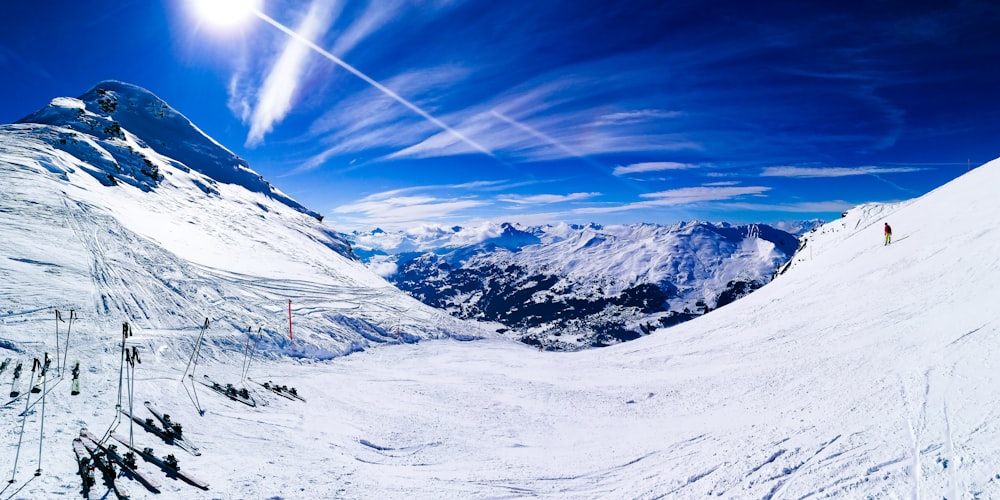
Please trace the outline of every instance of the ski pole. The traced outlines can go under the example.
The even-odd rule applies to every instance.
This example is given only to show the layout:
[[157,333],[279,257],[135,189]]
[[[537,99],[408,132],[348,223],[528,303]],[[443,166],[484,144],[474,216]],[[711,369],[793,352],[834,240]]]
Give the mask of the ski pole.
[[47,377],[45,376],[48,366],[47,362],[42,368],[43,384],[43,390],[41,398],[42,402],[42,406],[40,420],[39,456],[38,457],[38,468],[36,469],[35,476],[40,476],[42,470],[41,466],[42,454],[42,449],[44,434],[45,400],[46,402],[47,386]]
[[64,322],[58,309],[55,309],[55,317],[56,321],[55,324],[56,342],[57,352],[56,361],[56,365],[59,366],[61,358],[60,357],[60,347],[61,339],[59,333],[59,323]]
[[[12,474],[9,484],[13,484],[15,481],[16,471],[19,459],[19,455],[23,439],[24,429],[27,417],[28,407],[29,401],[30,403],[31,392],[29,391],[26,396],[26,404],[22,419],[22,423],[18,445],[16,451]],[[36,357],[32,366],[31,375],[33,379],[36,368],[42,365]]]
[[121,410],[122,394],[122,389],[124,373],[125,359],[126,354],[125,350],[126,340],[131,334],[129,324],[125,322],[122,327],[121,361],[120,362],[120,373],[118,391],[118,397],[116,409]]
[[66,364],[68,360],[69,339],[73,322],[76,317],[75,314],[75,310],[71,309],[70,312],[66,336],[66,342],[64,352],[63,366],[60,372],[61,377],[66,368]]

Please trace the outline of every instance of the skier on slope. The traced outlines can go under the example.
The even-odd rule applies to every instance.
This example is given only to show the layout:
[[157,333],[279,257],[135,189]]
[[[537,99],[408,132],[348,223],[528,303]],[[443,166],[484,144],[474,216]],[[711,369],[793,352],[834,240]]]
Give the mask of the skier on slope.
[[891,243],[892,230],[888,223],[886,222],[884,226],[884,230],[885,240],[884,245],[887,245]]

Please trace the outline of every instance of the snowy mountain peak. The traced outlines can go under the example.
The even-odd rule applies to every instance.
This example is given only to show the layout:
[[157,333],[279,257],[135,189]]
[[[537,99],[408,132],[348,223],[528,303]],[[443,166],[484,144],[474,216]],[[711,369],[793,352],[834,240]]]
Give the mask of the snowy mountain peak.
[[[213,182],[234,184],[275,199],[296,210],[314,217],[320,216],[278,190],[261,176],[249,168],[247,162],[207,135],[182,114],[148,90],[131,84],[117,81],[102,81],[77,98],[59,97],[52,100],[48,106],[19,120],[17,124],[39,124],[73,130],[91,140],[99,142],[113,156],[98,164],[105,166],[106,172],[91,172],[103,182],[112,183],[121,180],[144,189],[155,189],[159,184],[159,161],[168,161],[176,167],[201,173]],[[63,134],[59,139],[60,145],[68,147],[89,141]],[[211,186],[200,186],[204,192],[212,192]],[[144,154],[144,149],[150,150],[156,154]],[[85,144],[83,150],[96,149]],[[93,156],[94,152],[86,151],[85,156]]]
[[354,248],[371,269],[423,301],[461,317],[497,321],[511,328],[522,341],[563,349],[603,345],[637,337],[641,325],[649,329],[649,323],[669,326],[727,304],[768,282],[778,266],[786,262],[798,246],[798,237],[765,225],[734,225],[696,221],[667,226],[646,223],[614,226],[562,224],[528,227],[516,223],[488,224],[450,233],[429,229],[406,232],[353,235]]

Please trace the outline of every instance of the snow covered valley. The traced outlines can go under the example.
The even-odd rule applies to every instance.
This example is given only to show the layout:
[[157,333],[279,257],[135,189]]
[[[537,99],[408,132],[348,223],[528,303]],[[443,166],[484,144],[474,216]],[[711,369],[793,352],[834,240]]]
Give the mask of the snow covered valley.
[[[786,273],[747,297],[682,325],[597,351],[547,352],[491,335],[482,325],[453,318],[415,301],[366,270],[315,217],[275,195],[222,181],[155,150],[155,141],[125,132],[98,137],[64,125],[29,123],[0,127],[0,358],[12,358],[0,377],[0,389],[18,388],[24,396],[0,407],[0,468],[0,498],[75,498],[82,493],[72,443],[83,427],[99,438],[112,431],[179,460],[180,470],[209,483],[208,491],[168,476],[140,458],[139,470],[160,482],[159,494],[126,477],[115,479],[136,498],[826,498],[1000,498],[1000,380],[995,364],[1000,352],[996,283],[1000,282],[1000,212],[994,187],[1000,184],[1000,161],[991,162],[916,200],[895,205],[863,206],[814,231]],[[197,457],[128,422],[116,405],[145,420],[148,400],[184,425],[184,436],[201,449]],[[254,380],[293,386],[306,401],[290,399],[247,381],[253,408],[193,382],[204,374],[239,387],[244,371]],[[162,177],[107,185],[95,168],[127,171],[128,146],[156,164]],[[48,353],[53,360],[42,393],[27,392],[32,362]],[[122,324],[127,321],[141,362],[122,370]],[[127,102],[151,98],[122,86],[116,110],[105,117],[128,112]],[[72,396],[69,366],[81,361],[81,394]],[[98,473],[91,497],[114,497]],[[881,244],[884,220],[896,230],[892,245]],[[287,301],[291,301],[295,340],[288,340]],[[25,365],[16,384],[11,372],[18,361]],[[258,349],[247,369],[247,347]]]

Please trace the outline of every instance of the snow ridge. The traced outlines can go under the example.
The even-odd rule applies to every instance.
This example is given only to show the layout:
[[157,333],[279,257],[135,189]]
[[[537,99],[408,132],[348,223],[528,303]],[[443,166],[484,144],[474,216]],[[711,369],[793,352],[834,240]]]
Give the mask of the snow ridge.
[[[149,188],[155,187],[154,166],[150,156],[170,159],[176,167],[190,169],[203,174],[213,182],[239,185],[252,192],[264,194],[313,217],[320,216],[278,190],[250,168],[247,162],[208,136],[183,115],[151,92],[135,85],[117,81],[102,81],[76,99],[63,97],[55,99],[46,107],[17,121],[16,123],[34,123],[68,128],[92,137],[106,146],[115,139],[133,143],[133,151],[124,151],[123,156],[135,155],[134,149],[147,148],[158,153],[141,158],[145,164],[139,166],[153,182],[141,181]],[[115,169],[107,169],[106,175],[117,175]],[[122,148],[110,147],[112,152]]]

